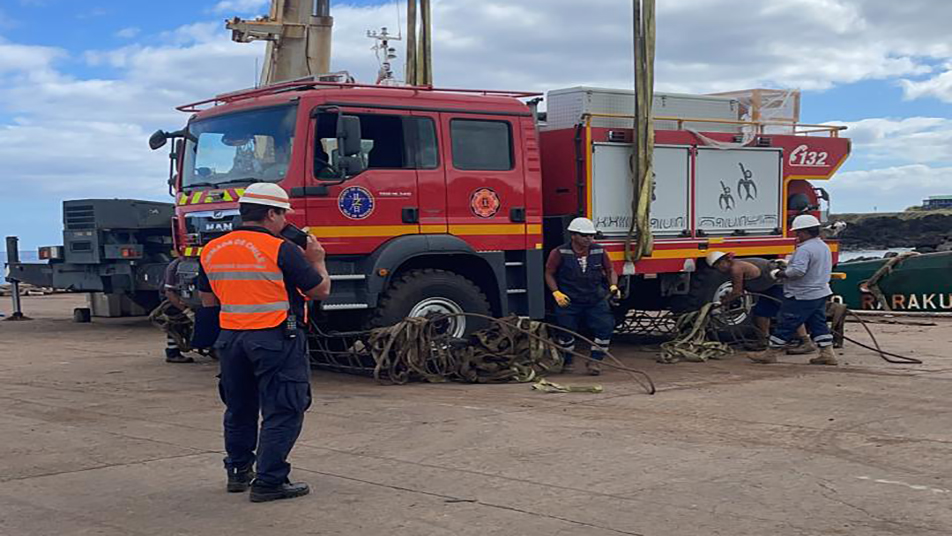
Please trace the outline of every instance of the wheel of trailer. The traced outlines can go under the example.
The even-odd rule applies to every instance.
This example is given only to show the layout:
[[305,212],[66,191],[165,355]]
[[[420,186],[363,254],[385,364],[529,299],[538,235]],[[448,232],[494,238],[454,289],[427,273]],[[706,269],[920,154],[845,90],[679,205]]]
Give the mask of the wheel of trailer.
[[[448,314],[471,313],[491,315],[491,309],[485,294],[470,280],[456,273],[437,269],[416,269],[407,272],[396,279],[381,297],[378,307],[370,322],[371,327],[381,327],[395,324],[409,317],[425,317],[432,318]],[[483,319],[461,316],[439,319],[436,329],[436,333],[456,338],[463,337],[486,326],[488,322]]]

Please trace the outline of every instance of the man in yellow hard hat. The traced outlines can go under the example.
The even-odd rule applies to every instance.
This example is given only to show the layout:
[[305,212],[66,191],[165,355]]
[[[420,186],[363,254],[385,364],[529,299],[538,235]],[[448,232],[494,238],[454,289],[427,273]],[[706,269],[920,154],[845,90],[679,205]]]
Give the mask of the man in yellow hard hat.
[[[608,350],[615,325],[614,317],[608,302],[608,297],[621,298],[621,293],[617,285],[618,280],[610,259],[605,249],[594,243],[596,230],[593,222],[586,218],[575,218],[568,226],[569,242],[551,251],[545,266],[545,281],[557,305],[555,313],[557,325],[575,332],[584,325],[592,331],[595,344],[591,349],[591,358],[595,361],[589,361],[586,366],[590,375],[601,374],[600,362]],[[565,370],[571,370],[573,361],[571,352],[575,350],[575,337],[559,331],[556,338],[564,350]]]
[[281,237],[291,205],[287,194],[278,184],[254,183],[245,190],[239,202],[242,225],[233,231],[210,242],[202,251],[198,285],[204,305],[220,307],[219,317],[221,332],[216,343],[220,358],[220,393],[225,404],[224,427],[228,492],[241,492],[251,488],[250,501],[261,502],[302,496],[309,492],[308,484],[291,482],[288,478],[290,468],[287,458],[301,430],[305,412],[311,403],[309,358],[306,353],[305,310],[304,295],[317,300],[325,299],[330,293],[330,281],[324,261],[324,250],[312,235],[307,236],[306,250]]

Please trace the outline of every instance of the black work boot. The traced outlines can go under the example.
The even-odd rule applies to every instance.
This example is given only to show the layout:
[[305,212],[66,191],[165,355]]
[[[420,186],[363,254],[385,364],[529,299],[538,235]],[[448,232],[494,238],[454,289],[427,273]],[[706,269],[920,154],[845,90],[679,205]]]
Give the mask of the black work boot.
[[248,490],[254,480],[255,474],[254,468],[250,465],[244,468],[230,468],[226,469],[227,475],[227,491],[231,493],[243,492]]
[[188,356],[183,355],[178,349],[166,348],[165,352],[166,354],[166,362],[171,363],[193,363],[194,359]]
[[310,491],[308,484],[301,482],[294,483],[286,482],[277,486],[269,486],[260,484],[257,480],[251,484],[250,502],[265,502],[300,497],[308,494]]

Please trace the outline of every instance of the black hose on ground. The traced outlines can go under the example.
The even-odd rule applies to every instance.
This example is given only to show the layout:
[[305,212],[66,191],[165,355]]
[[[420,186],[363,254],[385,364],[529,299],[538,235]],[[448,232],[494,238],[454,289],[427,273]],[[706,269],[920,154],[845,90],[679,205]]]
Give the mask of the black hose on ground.
[[[875,352],[885,361],[892,364],[923,364],[922,360],[889,352],[882,350],[880,344],[865,320],[851,309],[846,308],[847,313],[851,315],[861,324],[873,342],[874,347],[864,344],[844,335],[843,338],[848,341],[861,347]],[[782,303],[782,301],[772,296],[760,293],[746,291],[747,294],[758,297],[758,299],[765,298],[773,301],[777,303]]]

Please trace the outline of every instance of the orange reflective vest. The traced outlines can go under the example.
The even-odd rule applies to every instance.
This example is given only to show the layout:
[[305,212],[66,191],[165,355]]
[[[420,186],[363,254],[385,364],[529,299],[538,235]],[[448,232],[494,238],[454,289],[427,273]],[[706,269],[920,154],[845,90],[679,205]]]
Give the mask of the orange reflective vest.
[[286,320],[290,306],[282,272],[278,265],[278,258],[283,239],[264,232],[237,230],[211,241],[202,251],[201,264],[215,295],[221,304],[220,323],[222,329],[237,330],[269,329],[278,326]]

